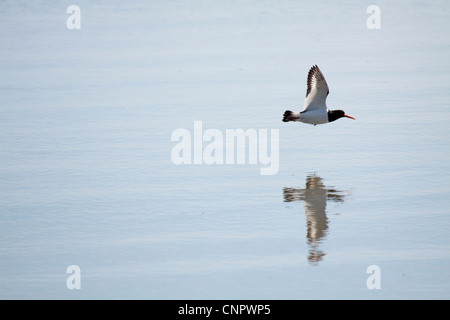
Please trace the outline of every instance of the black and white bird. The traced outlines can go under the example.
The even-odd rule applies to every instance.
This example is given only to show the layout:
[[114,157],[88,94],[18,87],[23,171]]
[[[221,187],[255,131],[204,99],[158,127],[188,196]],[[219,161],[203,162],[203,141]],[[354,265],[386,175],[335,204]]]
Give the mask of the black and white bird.
[[304,109],[300,112],[296,112],[288,110],[285,111],[283,117],[283,122],[296,121],[314,125],[332,122],[340,118],[345,117],[356,120],[356,119],[348,115],[347,116],[343,110],[329,110],[326,105],[326,99],[329,93],[329,89],[326,81],[322,73],[317,65],[314,65],[310,70],[308,74],[307,83],[306,100],[305,98]]

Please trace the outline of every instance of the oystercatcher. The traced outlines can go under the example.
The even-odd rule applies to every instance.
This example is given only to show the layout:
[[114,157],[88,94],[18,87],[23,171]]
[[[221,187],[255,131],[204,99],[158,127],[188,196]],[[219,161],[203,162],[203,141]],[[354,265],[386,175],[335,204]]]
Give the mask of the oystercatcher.
[[329,110],[326,105],[326,99],[329,92],[329,88],[323,75],[318,66],[314,65],[309,71],[307,81],[307,89],[304,109],[300,112],[296,112],[288,110],[285,111],[283,117],[283,122],[296,121],[314,125],[328,123],[336,120],[340,118],[345,117],[356,120],[355,118],[345,114],[344,110]]

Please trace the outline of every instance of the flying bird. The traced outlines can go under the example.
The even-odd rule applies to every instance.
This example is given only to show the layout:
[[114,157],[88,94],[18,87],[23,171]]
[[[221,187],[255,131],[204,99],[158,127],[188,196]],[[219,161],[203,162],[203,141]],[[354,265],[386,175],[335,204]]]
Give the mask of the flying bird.
[[329,89],[326,81],[321,71],[317,65],[314,65],[309,71],[307,81],[307,86],[306,97],[304,105],[304,109],[300,112],[296,112],[288,110],[285,111],[283,117],[283,122],[296,121],[314,125],[332,122],[340,118],[345,117],[356,120],[355,118],[345,114],[344,110],[329,110],[326,105],[326,99],[329,93]]

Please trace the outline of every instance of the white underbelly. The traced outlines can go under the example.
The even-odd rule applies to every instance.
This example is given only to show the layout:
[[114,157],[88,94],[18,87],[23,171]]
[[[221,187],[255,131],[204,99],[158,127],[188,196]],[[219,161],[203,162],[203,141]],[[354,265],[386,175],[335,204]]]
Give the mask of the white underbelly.
[[311,110],[313,111],[309,111],[301,113],[300,113],[298,121],[299,121],[310,124],[321,124],[328,123],[328,114],[325,110],[325,112],[317,110]]

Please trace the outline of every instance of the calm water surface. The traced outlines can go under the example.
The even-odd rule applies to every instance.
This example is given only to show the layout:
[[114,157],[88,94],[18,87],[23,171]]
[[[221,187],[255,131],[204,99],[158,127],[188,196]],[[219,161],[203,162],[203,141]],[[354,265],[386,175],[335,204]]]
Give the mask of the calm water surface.
[[[369,30],[366,25],[368,3],[323,1],[308,5],[293,1],[161,2],[80,1],[81,30],[66,29],[68,3],[3,1],[0,12],[0,298],[5,299],[89,299],[94,298],[169,299],[450,299],[450,143],[450,74],[449,5],[446,1],[424,2],[377,2],[381,10],[381,30]],[[252,129],[279,130],[279,169],[276,175],[260,175],[260,164],[175,165],[171,159],[173,130],[184,128],[193,134],[194,121],[202,121],[203,130]],[[302,109],[308,69],[318,63],[331,89],[327,102],[330,109],[343,109],[354,118],[317,126],[281,122],[284,109]],[[69,290],[66,284],[70,264],[81,269],[81,290]],[[368,290],[366,269],[372,265],[379,266],[381,289]]]

